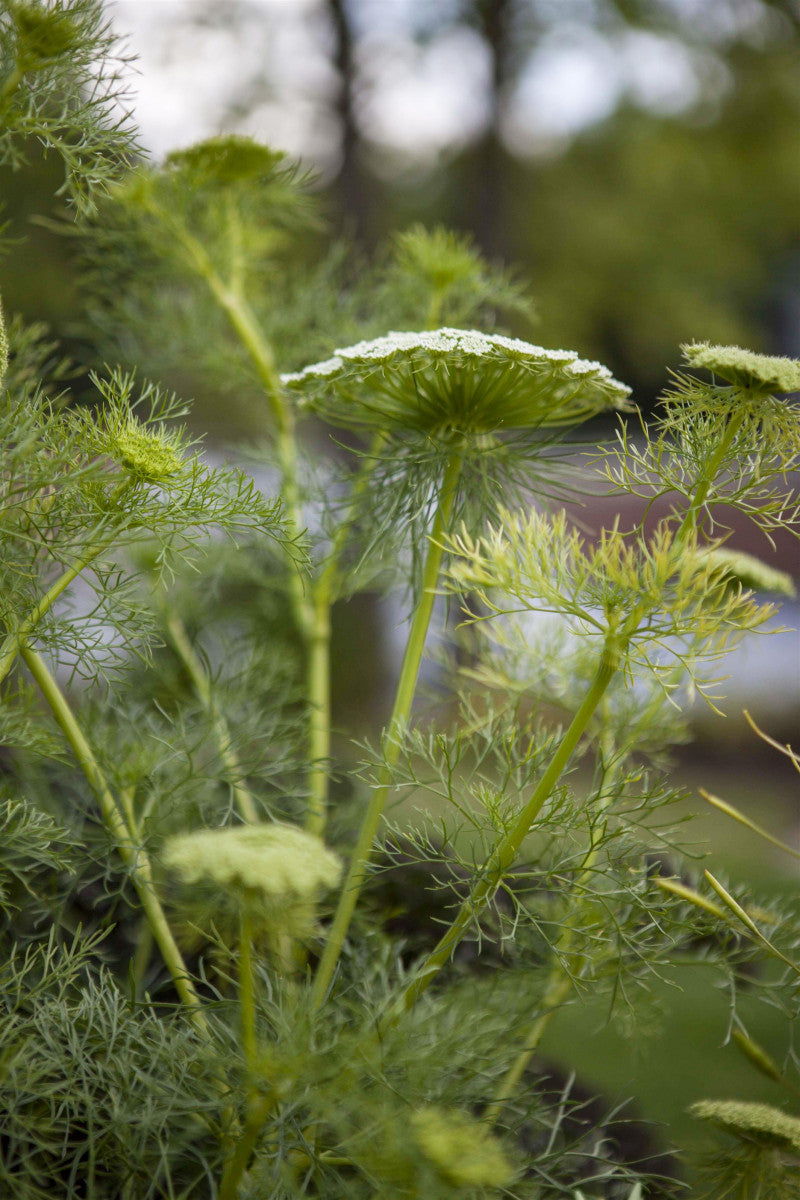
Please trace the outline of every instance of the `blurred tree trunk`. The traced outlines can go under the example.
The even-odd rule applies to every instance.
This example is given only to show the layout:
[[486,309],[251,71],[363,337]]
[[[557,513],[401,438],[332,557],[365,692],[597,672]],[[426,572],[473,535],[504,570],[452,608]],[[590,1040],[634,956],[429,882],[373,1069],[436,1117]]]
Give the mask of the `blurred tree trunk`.
[[504,90],[510,78],[511,26],[515,0],[475,0],[474,20],[490,51],[491,63],[489,106],[489,119],[486,131],[473,153],[473,186],[471,190],[471,212],[465,213],[465,226],[473,230],[483,252],[490,257],[505,257],[507,252],[505,211],[503,183],[507,176],[508,158],[500,137],[500,122]]
[[367,215],[366,181],[361,167],[360,138],[355,105],[356,87],[353,34],[348,16],[346,0],[326,0],[335,37],[333,62],[339,76],[340,85],[335,107],[341,134],[341,166],[336,186],[343,216],[350,233],[359,241],[368,236]]

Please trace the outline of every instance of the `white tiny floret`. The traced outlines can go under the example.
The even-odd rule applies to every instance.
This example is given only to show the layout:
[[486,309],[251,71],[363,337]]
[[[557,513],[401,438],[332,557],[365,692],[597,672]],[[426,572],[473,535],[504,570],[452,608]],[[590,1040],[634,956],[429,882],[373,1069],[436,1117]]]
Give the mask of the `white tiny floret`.
[[497,351],[504,351],[513,358],[552,362],[579,376],[593,375],[606,381],[627,397],[631,390],[613,378],[608,368],[597,362],[580,359],[574,351],[546,348],[518,339],[496,334],[485,334],[476,330],[466,330],[445,327],[434,331],[391,331],[388,335],[374,339],[361,341],[350,346],[336,349],[332,358],[310,365],[301,371],[282,375],[284,384],[295,384],[311,378],[324,378],[335,374],[348,363],[384,362],[400,352],[426,351],[435,354],[459,353],[468,357],[498,357]]
[[358,428],[375,428],[423,432],[430,437],[449,432],[468,435],[536,429],[540,427],[576,425],[604,409],[626,409],[630,389],[616,380],[603,365],[579,358],[575,351],[546,348],[506,335],[445,327],[430,331],[393,331],[384,336],[338,348],[330,359],[283,377],[284,383],[305,394],[299,403],[336,424]]
[[333,357],[318,363],[310,365],[299,372],[282,374],[280,378],[285,385],[293,384],[312,377],[326,377],[334,374],[344,365],[342,359],[335,355]]

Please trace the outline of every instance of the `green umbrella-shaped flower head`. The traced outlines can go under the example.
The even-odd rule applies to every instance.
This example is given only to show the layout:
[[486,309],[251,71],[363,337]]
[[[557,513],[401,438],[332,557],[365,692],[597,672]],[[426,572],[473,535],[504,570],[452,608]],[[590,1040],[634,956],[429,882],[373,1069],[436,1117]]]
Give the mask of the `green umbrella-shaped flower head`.
[[193,179],[195,183],[223,187],[235,184],[272,179],[285,165],[285,154],[262,145],[249,137],[234,135],[225,135],[209,139],[185,149],[174,151],[166,158],[166,166],[170,172],[181,172]]
[[800,1156],[800,1120],[766,1104],[740,1101],[706,1101],[697,1102],[688,1108],[691,1114],[709,1122],[742,1141],[757,1145],[767,1149],[775,1149]]
[[681,347],[685,359],[692,366],[706,369],[742,389],[765,393],[791,393],[800,390],[800,361],[789,358],[763,355],[735,346],[721,346],[702,342]]
[[545,349],[520,340],[471,330],[444,328],[430,332],[401,332],[336,350],[332,358],[283,377],[284,384],[302,394],[304,404],[333,424],[356,429],[401,432],[483,434],[529,430],[545,426],[570,426],[608,408],[626,408],[630,390],[616,380],[603,365],[583,360],[573,351]]
[[187,884],[209,883],[258,895],[272,905],[289,907],[312,900],[320,890],[336,886],[342,868],[338,857],[325,847],[320,839],[294,826],[276,823],[271,825],[248,826],[206,830],[176,836],[166,841],[163,862]]

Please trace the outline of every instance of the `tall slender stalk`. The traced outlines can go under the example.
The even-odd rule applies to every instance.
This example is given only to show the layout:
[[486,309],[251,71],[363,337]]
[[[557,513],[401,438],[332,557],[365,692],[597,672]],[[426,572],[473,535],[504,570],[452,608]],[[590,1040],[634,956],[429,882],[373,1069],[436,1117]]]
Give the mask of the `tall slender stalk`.
[[467,899],[461,905],[454,919],[434,949],[427,957],[414,980],[405,991],[398,1006],[391,1011],[384,1022],[384,1027],[395,1023],[404,1010],[411,1009],[420,996],[431,984],[441,968],[446,965],[474,919],[491,899],[514,861],[534,822],[570,760],[584,732],[621,664],[625,648],[616,635],[609,635],[591,685],[540,781],[512,827],[499,841],[486,862],[480,878]]
[[239,997],[241,1021],[242,1049],[249,1074],[254,1078],[256,1069],[257,1051],[255,987],[252,956],[253,926],[250,899],[246,894],[242,900],[240,924],[240,939],[238,960],[239,982]]
[[333,976],[365,877],[373,846],[390,789],[393,770],[399,758],[403,731],[409,718],[429,626],[434,606],[439,573],[443,556],[442,536],[447,532],[455,501],[461,466],[461,454],[453,453],[448,461],[439,493],[438,507],[431,531],[427,555],[423,571],[420,599],[413,615],[391,715],[383,740],[384,765],[364,816],[334,918],[312,987],[312,1001],[317,1008],[322,1004]]
[[118,852],[128,869],[154,937],[180,997],[188,1009],[195,1025],[204,1035],[208,1035],[208,1026],[202,1011],[202,1003],[196,991],[155,889],[152,867],[148,855],[142,846],[135,843],[133,831],[129,829],[92,750],[82,731],[72,710],[41,656],[27,645],[22,645],[20,654],[66,738],[98,802],[104,823],[115,843]]
[[698,517],[706,501],[714,479],[725,459],[745,419],[745,410],[742,408],[731,416],[724,434],[706,466],[702,477],[698,482],[694,494],[676,534],[676,541],[682,540],[697,525]]
[[[601,846],[601,839],[592,836],[588,852],[572,891],[579,899],[569,914],[554,948],[555,961],[550,971],[542,1000],[542,1013],[530,1026],[517,1055],[495,1091],[494,1099],[486,1108],[484,1117],[491,1125],[499,1118],[507,1101],[514,1093],[552,1018],[568,997],[573,985],[573,977],[566,961],[571,954],[576,935],[581,905],[580,897],[590,876]],[[605,795],[598,805],[598,812],[603,813],[610,803],[612,786],[619,767],[619,758],[605,769],[601,787]],[[607,743],[603,752],[607,762],[610,757],[611,748]]]
[[374,438],[353,484],[349,499],[347,516],[337,527],[330,553],[325,565],[312,586],[314,616],[308,651],[309,657],[310,750],[309,799],[305,828],[320,837],[326,824],[330,771],[331,714],[330,709],[330,619],[341,571],[341,560],[360,501],[366,491],[386,435],[381,431]]

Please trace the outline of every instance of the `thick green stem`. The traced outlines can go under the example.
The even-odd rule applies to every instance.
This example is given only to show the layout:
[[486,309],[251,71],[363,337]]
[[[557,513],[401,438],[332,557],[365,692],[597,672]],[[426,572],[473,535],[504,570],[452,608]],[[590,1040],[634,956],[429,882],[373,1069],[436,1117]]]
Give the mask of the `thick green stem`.
[[243,1132],[235,1147],[233,1154],[225,1167],[219,1190],[219,1200],[236,1200],[239,1184],[246,1170],[264,1125],[276,1104],[276,1098],[271,1092],[260,1098],[252,1107]]
[[310,715],[310,763],[308,813],[305,828],[318,836],[323,835],[326,819],[330,772],[331,715],[330,710],[330,656],[331,610],[335,599],[340,576],[341,560],[360,501],[367,489],[381,448],[387,438],[380,432],[373,440],[352,488],[347,515],[337,528],[329,556],[313,587],[313,620],[308,650],[309,658],[308,670]]
[[461,466],[460,454],[453,454],[447,464],[439,495],[439,502],[431,533],[423,574],[420,598],[413,616],[390,719],[383,740],[384,764],[362,823],[334,918],[313,984],[312,1001],[318,1007],[322,1004],[334,973],[360,892],[363,886],[373,847],[391,785],[392,775],[400,754],[403,730],[408,722],[436,595],[436,589],[443,556],[442,538],[448,529],[455,501]]
[[7,105],[23,80],[25,72],[22,66],[17,64],[0,90],[0,114],[4,111]]
[[246,896],[243,900],[240,924],[240,939],[238,963],[239,975],[239,995],[241,1019],[242,1048],[245,1061],[251,1079],[255,1077],[257,1062],[257,1050],[255,989],[252,956],[252,943],[253,939],[252,918],[249,900]]
[[201,1003],[156,893],[150,861],[143,847],[136,845],[95,757],[70,707],[42,658],[28,646],[22,645],[20,653],[74,753],[79,765],[97,798],[103,820],[116,845],[119,854],[128,869],[154,937],[180,997],[190,1011],[193,1022],[204,1035],[208,1030]]
[[198,698],[210,716],[222,763],[228,775],[228,781],[234,803],[243,819],[249,823],[259,823],[259,816],[251,791],[241,782],[243,774],[240,762],[232,745],[230,730],[224,717],[217,707],[206,672],[190,641],[183,623],[173,614],[167,614],[165,618],[166,629],[173,647],[185,668]]
[[331,593],[322,586],[316,586],[313,596],[313,620],[308,642],[308,702],[310,707],[309,724],[309,753],[308,806],[305,828],[317,836],[322,836],[326,822],[330,769],[331,720],[330,697],[330,679]]
[[399,1005],[390,1013],[384,1024],[394,1024],[404,1010],[410,1009],[448,961],[475,918],[492,898],[515,859],[527,835],[566,767],[620,664],[625,648],[614,638],[609,638],[590,688],[563,737],[546,771],[512,827],[500,840],[485,864],[481,877],[468,898],[464,901],[452,923],[423,964],[413,983],[406,990]]

